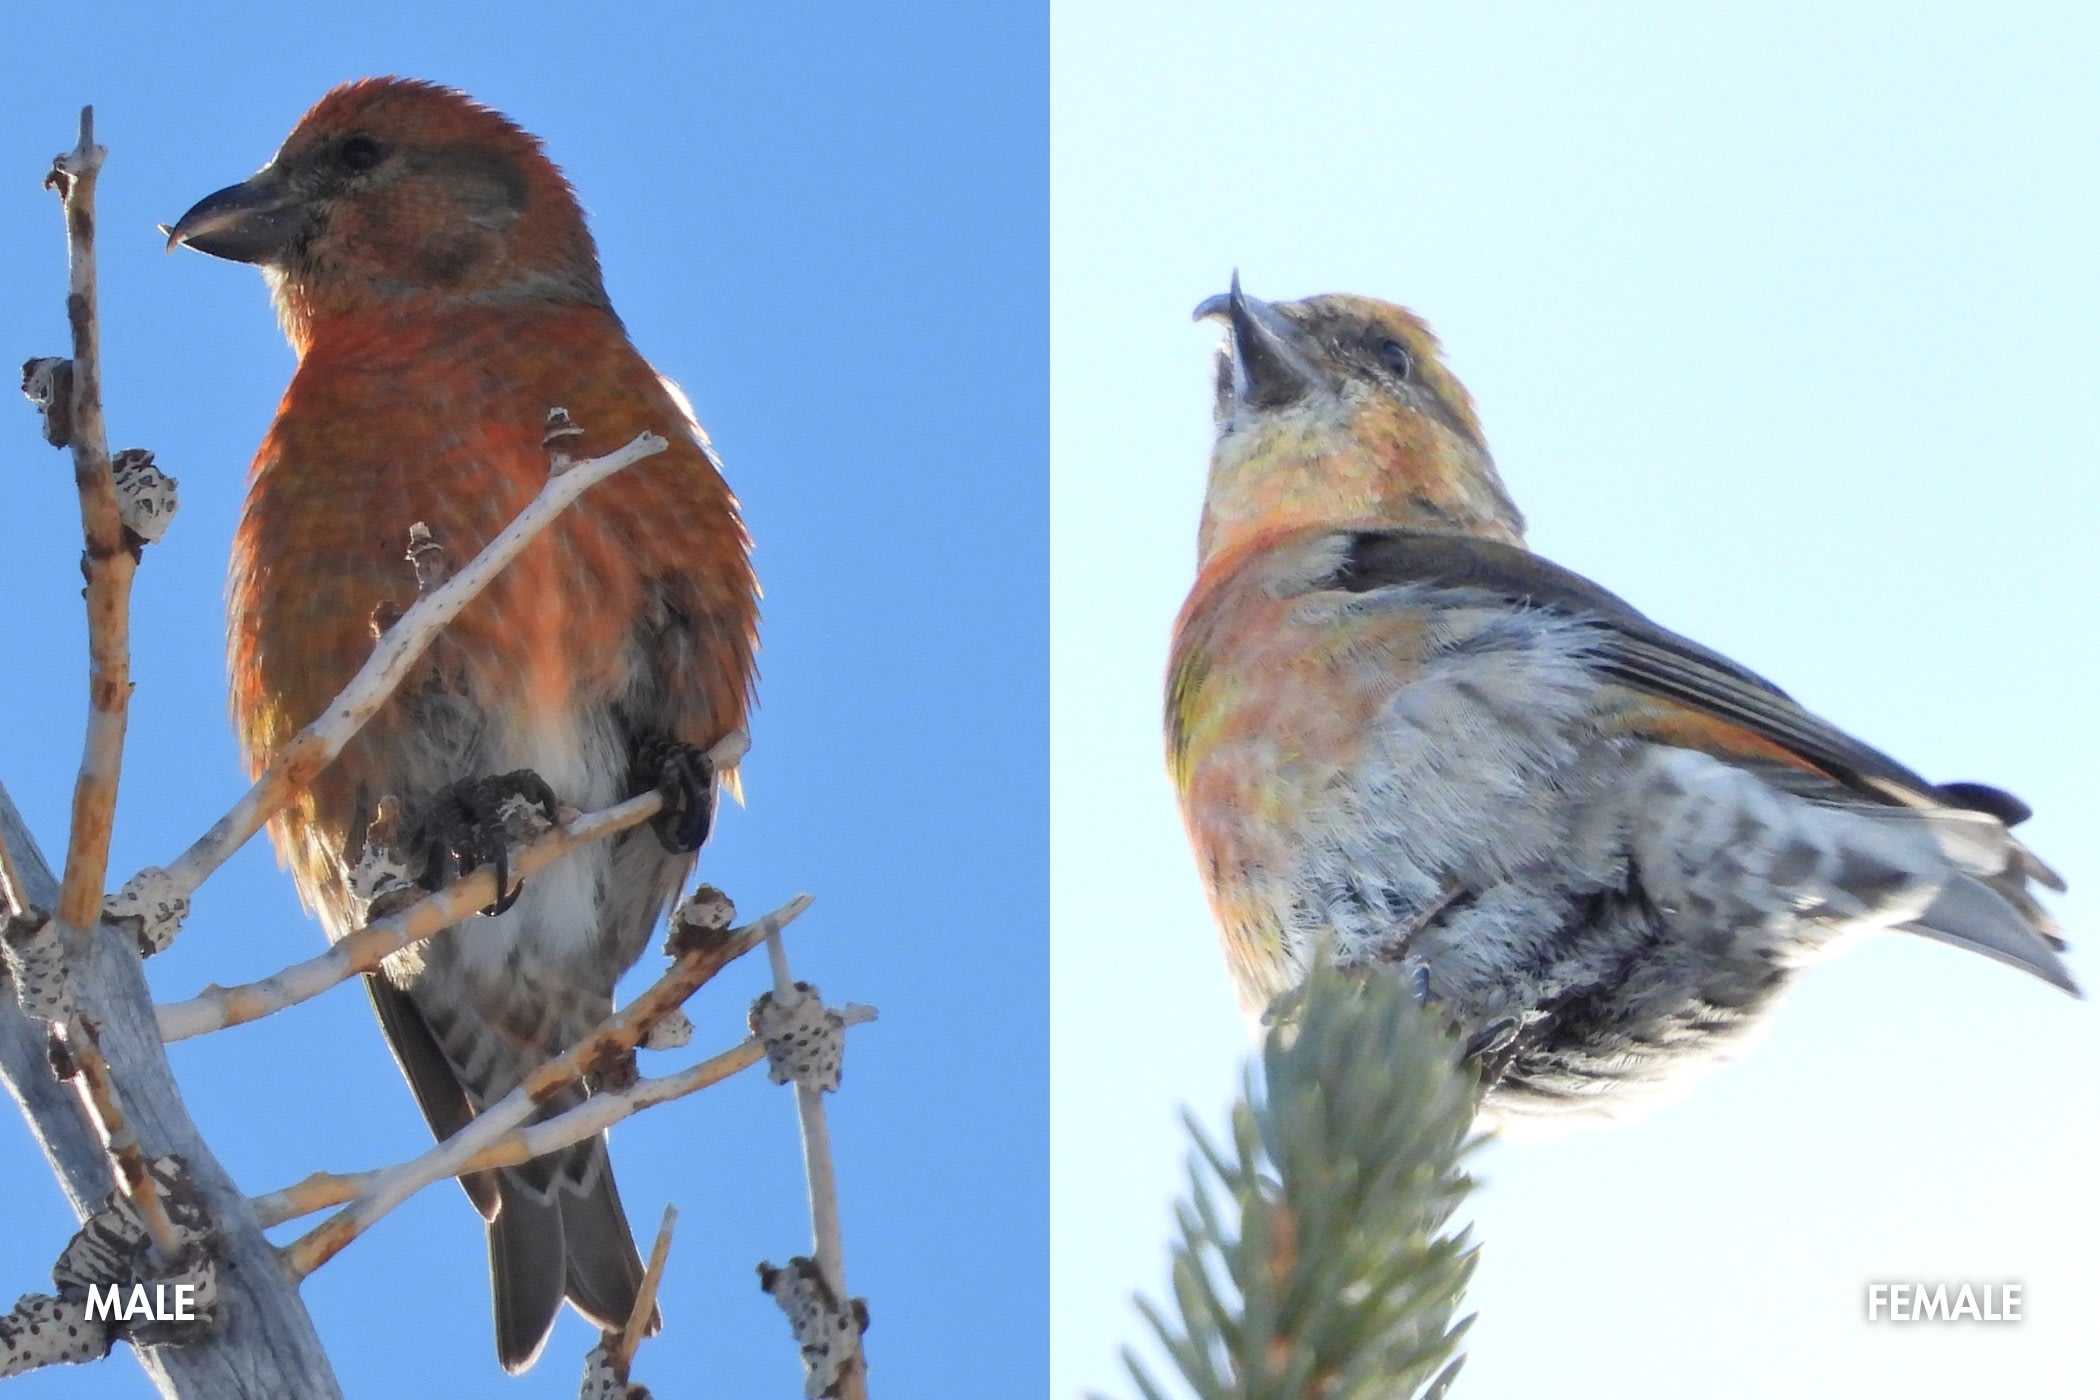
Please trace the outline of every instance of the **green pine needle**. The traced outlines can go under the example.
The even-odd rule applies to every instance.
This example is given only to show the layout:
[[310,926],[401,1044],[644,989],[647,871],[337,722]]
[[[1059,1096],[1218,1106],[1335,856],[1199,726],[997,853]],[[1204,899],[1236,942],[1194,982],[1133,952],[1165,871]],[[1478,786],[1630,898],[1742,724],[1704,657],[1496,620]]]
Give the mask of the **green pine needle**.
[[[1175,1210],[1180,1238],[1173,1249],[1171,1311],[1139,1299],[1139,1307],[1196,1400],[1442,1400],[1459,1368],[1458,1342],[1472,1319],[1455,1322],[1478,1246],[1443,1227],[1473,1183],[1458,1164],[1470,1148],[1475,1086],[1456,1063],[1456,1047],[1433,1013],[1418,1006],[1399,978],[1340,974],[1323,958],[1266,1035],[1259,1086],[1250,1070],[1246,1096],[1231,1111],[1229,1144],[1214,1143],[1191,1119],[1190,1191]],[[1126,1351],[1125,1362],[1143,1400],[1169,1400],[1169,1390]]]

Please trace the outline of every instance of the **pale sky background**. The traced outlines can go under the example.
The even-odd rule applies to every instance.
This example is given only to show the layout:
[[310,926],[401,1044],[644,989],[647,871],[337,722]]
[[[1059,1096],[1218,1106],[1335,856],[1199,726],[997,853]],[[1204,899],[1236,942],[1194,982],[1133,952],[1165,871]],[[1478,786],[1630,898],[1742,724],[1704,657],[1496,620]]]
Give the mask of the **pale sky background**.
[[[70,5],[47,33],[19,13],[0,54],[0,346],[7,365],[66,346],[62,220],[40,181],[89,101],[108,149],[99,216],[108,420],[117,445],[146,444],[182,483],[182,510],[137,582],[136,703],[112,880],[182,851],[244,788],[224,707],[222,579],[247,466],[294,365],[255,269],[163,247],[154,225],[263,165],[306,107],[341,80],[388,71],[457,84],[542,137],[590,212],[611,296],[641,351],[689,392],[746,509],[765,595],[761,694],[742,807],[725,806],[700,869],[753,916],[806,889],[818,902],[788,936],[794,969],[833,1000],[875,1004],[882,1020],[853,1033],[830,1109],[851,1289],[871,1300],[870,1371],[878,1396],[984,1397],[989,1378],[1045,1372],[1046,1139],[1047,15],[1041,8],[544,3],[132,3]],[[810,1248],[793,1094],[753,1073],[615,1128],[612,1158],[644,1249],[668,1200],[682,1208],[662,1305],[668,1328],[643,1348],[635,1375],[664,1399],[799,1395],[802,1371],[787,1324],[753,1270]],[[458,1190],[427,1190],[322,1269],[303,1290],[349,1397],[572,1397],[594,1330],[566,1312],[537,1370],[514,1382],[494,1362],[483,1226]],[[422,1151],[430,1141],[359,988],[349,985],[291,1013],[178,1046],[172,1058],[193,1113],[236,1181],[259,1194],[321,1169],[366,1169]],[[55,856],[79,757],[85,698],[77,504],[69,467],[10,388],[0,409],[0,614],[8,630],[0,698],[0,777]],[[267,974],[323,945],[261,840],[204,889],[181,941],[147,967],[164,999]],[[0,1308],[48,1281],[73,1217],[11,1106],[0,1100]],[[661,1074],[735,1043],[767,972],[757,957],[694,998],[695,1045],[644,1067]],[[111,1361],[7,1382],[7,1400],[149,1395],[143,1375],[122,1349]],[[628,994],[662,967],[652,948]]]
[[[1238,268],[1253,294],[1371,293],[1415,307],[1440,331],[1541,552],[1593,576],[1666,624],[1735,656],[1927,775],[2001,783],[2034,804],[2030,842],[2068,877],[2073,970],[2100,990],[2100,858],[2091,602],[2099,593],[2100,23],[2068,6],[1707,6],[1153,5],[1057,0],[1052,15],[1053,1394],[1132,1393],[1112,1357],[1141,1331],[1128,1293],[1162,1295],[1183,1102],[1215,1121],[1248,1050],[1161,768],[1157,723],[1167,629],[1191,576],[1216,331],[1187,317]],[[1639,1126],[1482,1153],[1473,1215],[1485,1244],[1461,1396],[2088,1395],[2099,1311],[2100,1010],[1982,959],[1891,936],[1821,968],[1790,998],[1763,1048]],[[2028,1319],[2014,1328],[1867,1325],[1865,1284],[1888,1279],[2022,1283]]]

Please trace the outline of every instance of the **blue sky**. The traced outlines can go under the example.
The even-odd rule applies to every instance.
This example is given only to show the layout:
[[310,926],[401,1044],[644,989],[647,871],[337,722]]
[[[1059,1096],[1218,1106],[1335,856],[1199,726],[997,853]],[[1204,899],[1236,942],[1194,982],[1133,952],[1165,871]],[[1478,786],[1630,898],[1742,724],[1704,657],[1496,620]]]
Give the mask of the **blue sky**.
[[[1128,1393],[1113,1352],[1141,1332],[1128,1293],[1162,1294],[1182,1102],[1215,1121],[1248,1049],[1162,771],[1157,726],[1167,630],[1189,581],[1209,431],[1211,328],[1187,317],[1237,269],[1257,296],[1368,292],[1417,308],[1442,335],[1540,551],[1607,584],[1663,623],[1731,654],[1927,775],[2002,783],[2034,804],[2031,843],[2068,876],[2072,967],[2093,988],[2100,854],[2089,601],[2100,593],[2094,327],[2100,324],[2100,26],[2071,6],[1519,5],[1168,6],[1058,0],[1052,19],[1053,1394]],[[2091,1165],[2100,1151],[2100,1024],[2091,1005],[1947,948],[1888,937],[1816,970],[1782,1008],[1766,1044],[1638,1127],[1482,1153],[1474,1215],[1485,1243],[1462,1395],[2078,1394],[2089,1386],[2100,1233]],[[1867,1326],[1865,1284],[1910,1279],[2022,1282],[2029,1320],[2012,1329]]]
[[[743,810],[727,810],[701,869],[754,914],[804,889],[819,900],[790,937],[795,968],[834,999],[876,1004],[883,1020],[854,1036],[833,1114],[851,1283],[874,1309],[869,1344],[878,1394],[982,1395],[986,1376],[1044,1373],[1046,1093],[1046,23],[1040,10],[549,6],[368,4],[300,11],[238,2],[207,7],[81,6],[84,47],[14,43],[0,59],[0,239],[9,273],[0,336],[17,360],[65,347],[63,249],[54,199],[37,185],[88,100],[111,154],[100,197],[105,378],[113,439],[152,447],[182,483],[182,513],[138,584],[133,727],[112,877],[176,853],[242,790],[223,702],[221,588],[245,468],[293,365],[253,270],[191,254],[164,256],[153,225],[263,164],[306,106],[339,80],[392,71],[459,85],[543,137],[591,212],[611,292],[638,345],[696,401],[745,506],[766,591],[762,697]],[[792,1096],[751,1075],[618,1129],[613,1153],[644,1243],[665,1201],[683,1208],[664,1301],[668,1330],[644,1349],[636,1374],[664,1395],[797,1394],[800,1363],[752,1266],[808,1249]],[[191,1108],[237,1180],[259,1193],[321,1168],[363,1169],[420,1151],[428,1138],[355,987],[287,1015],[175,1050]],[[568,1315],[537,1371],[509,1383],[493,1364],[481,1226],[457,1190],[428,1191],[310,1281],[305,1292],[348,1394],[571,1395],[591,1331]],[[65,457],[42,446],[25,405],[0,456],[10,679],[0,699],[0,774],[55,858],[79,746],[84,690],[75,508]],[[164,998],[266,973],[321,944],[260,842],[203,892],[182,942],[148,969]],[[73,1222],[27,1135],[0,1118],[0,1177],[11,1184],[0,1266],[5,1297],[40,1287]],[[765,970],[754,962],[695,1001],[696,1054],[733,1043]],[[150,1389],[122,1353],[106,1364],[17,1380],[22,1396],[140,1396]]]

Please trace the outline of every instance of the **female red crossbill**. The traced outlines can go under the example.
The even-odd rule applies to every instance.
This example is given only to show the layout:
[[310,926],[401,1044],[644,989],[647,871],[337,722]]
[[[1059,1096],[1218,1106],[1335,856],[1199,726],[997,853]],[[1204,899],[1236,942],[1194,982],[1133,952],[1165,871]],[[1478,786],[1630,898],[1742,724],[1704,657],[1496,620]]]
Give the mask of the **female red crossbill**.
[[[573,191],[530,134],[457,92],[417,81],[351,82],[321,99],[256,176],[203,199],[170,230],[171,242],[262,267],[300,362],[253,466],[229,581],[232,707],[248,766],[258,772],[335,694],[371,652],[375,626],[414,602],[417,581],[402,558],[412,524],[423,521],[451,560],[471,559],[537,493],[549,474],[542,425],[561,406],[584,434],[563,446],[575,457],[610,452],[647,429],[670,440],[670,449],[589,490],[454,621],[386,707],[271,831],[304,897],[338,939],[361,921],[347,880],[381,799],[398,798],[433,886],[459,866],[499,858],[496,806],[514,793],[591,810],[661,785],[669,800],[655,828],[588,847],[536,877],[497,916],[456,927],[400,957],[368,984],[385,1033],[434,1132],[446,1137],[611,1013],[613,989],[686,877],[709,824],[717,781],[701,754],[744,720],[754,678],[756,588],[736,504],[683,397],[636,352],[607,299],[591,237]],[[632,1309],[641,1270],[602,1139],[462,1182],[488,1224],[498,1357],[513,1372],[532,1364],[565,1297],[600,1326],[619,1326]]]
[[1906,930],[2012,964],[2071,991],[2054,927],[2031,893],[2062,882],[2008,831],[2027,811],[2010,795],[1975,784],[1935,785],[1821,720],[1745,668],[1652,622],[1603,588],[1526,551],[1523,519],[1499,479],[1466,391],[1441,363],[1435,338],[1405,309],[1350,295],[1270,305],[1241,293],[1234,289],[1197,309],[1228,326],[1216,373],[1216,438],[1199,536],[1200,573],[1174,631],[1167,706],[1169,768],[1244,1004],[1257,1012],[1294,984],[1323,941],[1345,965],[1389,967],[1459,1026],[1484,1079],[1489,1122],[1614,1114],[1740,1047],[1800,971],[1870,930]]

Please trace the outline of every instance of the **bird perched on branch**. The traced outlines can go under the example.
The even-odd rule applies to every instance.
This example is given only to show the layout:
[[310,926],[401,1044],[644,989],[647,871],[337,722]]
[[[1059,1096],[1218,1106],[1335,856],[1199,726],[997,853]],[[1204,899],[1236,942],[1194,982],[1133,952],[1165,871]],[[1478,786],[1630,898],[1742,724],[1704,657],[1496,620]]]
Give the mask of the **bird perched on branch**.
[[[253,466],[229,577],[232,708],[249,768],[258,772],[342,687],[371,652],[376,632],[414,601],[418,584],[402,553],[418,521],[453,561],[469,560],[538,493],[550,469],[541,429],[557,406],[583,431],[561,445],[571,457],[599,455],[653,430],[672,446],[587,492],[454,621],[383,710],[271,830],[303,896],[339,939],[363,917],[347,883],[382,799],[398,799],[429,887],[502,852],[501,809],[513,797],[592,810],[659,786],[668,800],[655,826],[585,848],[508,896],[500,913],[449,929],[368,981],[383,1028],[433,1131],[444,1138],[611,1014],[613,989],[686,877],[711,819],[717,782],[703,751],[743,722],[753,687],[757,592],[737,505],[685,400],[635,350],[609,302],[578,199],[534,137],[456,90],[386,77],[346,84],[321,99],[257,175],[200,201],[169,230],[171,244],[262,267],[299,364]],[[592,1322],[617,1327],[631,1310],[642,1271],[601,1138],[462,1183],[488,1224],[498,1356],[514,1372],[535,1360],[565,1296]]]
[[1243,293],[1234,287],[1196,310],[1228,328],[1216,365],[1216,436],[1199,536],[1200,573],[1175,627],[1166,707],[1170,771],[1243,1002],[1254,1012],[1294,985],[1322,941],[1346,964],[1390,966],[1461,1029],[1484,1080],[1490,1122],[1615,1116],[1689,1070],[1737,1051],[1803,968],[1870,930],[1903,930],[1981,953],[2074,992],[2054,927],[2031,893],[2062,882],[2008,831],[2028,814],[2012,796],[1977,784],[1934,784],[1826,723],[1741,666],[1652,622],[1603,588],[1525,550],[1523,518],[1499,480],[1466,391],[1444,366],[1430,331],[1406,310],[1362,297],[1324,296],[1273,306]]

